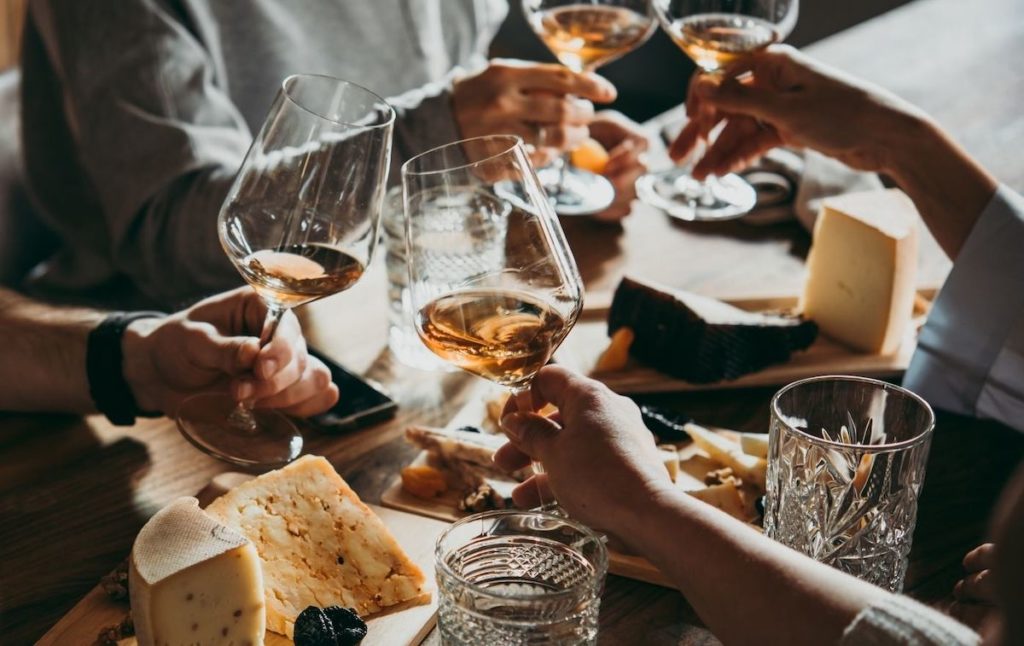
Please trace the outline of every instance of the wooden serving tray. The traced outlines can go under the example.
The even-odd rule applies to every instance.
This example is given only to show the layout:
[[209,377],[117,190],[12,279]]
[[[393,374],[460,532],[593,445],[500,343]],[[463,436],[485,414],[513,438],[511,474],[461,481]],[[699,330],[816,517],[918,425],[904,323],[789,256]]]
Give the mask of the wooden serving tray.
[[[591,300],[583,315],[554,356],[558,363],[599,380],[620,394],[680,392],[783,385],[805,378],[830,374],[841,374],[880,378],[896,377],[904,372],[916,347],[918,331],[926,316],[929,302],[937,289],[919,289],[914,320],[899,350],[892,355],[874,355],[857,352],[821,334],[807,350],[795,353],[788,362],[768,367],[733,380],[706,384],[694,384],[665,374],[631,359],[625,370],[610,372],[595,372],[595,364],[610,342],[607,333],[607,317],[610,300],[602,295]],[[794,296],[733,299],[723,301],[739,308],[754,312],[792,310],[797,306],[798,298]]]
[[[410,494],[403,488],[400,475],[396,475],[394,480],[381,496],[381,504],[394,509],[421,515],[447,522],[454,522],[470,514],[458,509],[460,494],[452,490],[441,496],[428,500]],[[675,587],[655,566],[642,557],[625,553],[609,548],[609,573],[669,588]],[[703,478],[708,471],[718,467],[691,442],[679,443],[680,473],[676,483],[682,490],[704,488]],[[449,429],[468,425],[479,426],[486,416],[485,396],[470,396],[469,403],[447,424]],[[428,454],[423,450],[411,464],[415,465],[426,464]],[[711,428],[715,431],[735,437],[735,431]],[[478,394],[493,393],[494,388],[489,386],[479,390]]]
[[[434,543],[447,524],[430,518],[376,506],[369,505],[381,518],[410,557],[424,572],[432,598],[429,604],[409,607],[367,619],[368,634],[362,643],[366,646],[418,646],[436,625],[437,595],[434,575]],[[71,644],[84,645],[93,644],[101,631],[122,621],[128,613],[128,602],[112,600],[98,584],[41,638],[37,644],[60,646]],[[225,473],[218,476],[197,496],[203,506],[233,487],[254,477],[243,473]],[[265,642],[266,646],[287,646],[294,643],[286,637],[267,631]],[[138,643],[133,637],[119,642],[119,646],[134,646]]]

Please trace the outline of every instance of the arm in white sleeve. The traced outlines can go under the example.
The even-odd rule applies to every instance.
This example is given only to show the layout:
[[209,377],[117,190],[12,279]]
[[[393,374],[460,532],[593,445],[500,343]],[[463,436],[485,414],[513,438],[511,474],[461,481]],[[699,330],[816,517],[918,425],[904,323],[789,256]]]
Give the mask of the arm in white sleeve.
[[919,336],[918,346],[904,380],[906,387],[919,394],[936,407],[958,413],[996,420],[1019,430],[1024,430],[1024,197],[1001,185],[976,223],[959,254]]

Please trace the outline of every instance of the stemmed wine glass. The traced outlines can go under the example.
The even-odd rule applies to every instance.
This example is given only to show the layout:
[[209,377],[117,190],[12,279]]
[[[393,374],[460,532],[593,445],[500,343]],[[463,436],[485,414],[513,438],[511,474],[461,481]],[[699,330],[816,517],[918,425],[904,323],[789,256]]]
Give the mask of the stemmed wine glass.
[[528,396],[531,380],[547,362],[574,325],[582,308],[583,284],[558,220],[518,136],[498,135],[466,140],[439,147],[408,160],[402,167],[405,209],[408,270],[417,332],[427,348],[451,364],[510,389],[523,410],[533,410]]
[[[701,74],[721,74],[726,66],[785,38],[796,24],[799,0],[651,0],[661,25],[673,40],[697,65]],[[739,217],[750,211],[756,203],[756,193],[751,185],[736,174],[708,178],[702,182],[691,177],[687,168],[679,167],[643,176],[637,183],[637,192],[641,200],[683,220],[724,220]]]
[[[647,0],[523,0],[523,10],[530,25],[561,64],[577,72],[589,72],[626,54],[643,44],[654,31],[655,19]],[[538,173],[559,215],[586,215],[602,211],[614,201],[615,189],[603,176],[572,166],[567,152],[557,165],[543,169]]]
[[[346,290],[360,278],[371,259],[377,240],[381,208],[390,164],[391,141],[395,112],[382,98],[355,84],[321,75],[293,75],[284,80],[261,129],[250,148],[218,216],[218,232],[224,250],[241,275],[261,296],[269,309],[259,342],[267,345],[287,309]],[[226,393],[204,393],[183,401],[176,420],[183,435],[198,448],[219,459],[250,468],[274,468],[297,458],[302,448],[302,434],[284,414],[237,403]]]

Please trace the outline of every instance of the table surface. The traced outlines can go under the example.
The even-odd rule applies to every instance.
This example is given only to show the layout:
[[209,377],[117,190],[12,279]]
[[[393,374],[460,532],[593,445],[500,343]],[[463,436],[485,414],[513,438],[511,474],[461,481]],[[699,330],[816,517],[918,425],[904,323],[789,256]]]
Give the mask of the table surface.
[[[195,451],[167,420],[146,420],[131,428],[117,428],[96,417],[0,415],[0,643],[23,644],[38,638],[126,555],[139,528],[158,509],[177,496],[194,494],[226,466]],[[958,0],[920,0],[810,47],[811,54],[900,93],[933,113],[964,145],[1011,187],[1024,189],[1024,119],[1019,111],[1024,94],[1024,73],[1011,61],[1024,59],[1024,4],[1016,0],[986,0],[966,5]],[[799,290],[808,238],[794,223],[759,228],[737,223],[698,226],[675,222],[640,205],[622,228],[578,220],[564,223],[589,290],[610,290],[625,271],[721,297],[755,293],[794,294]],[[379,262],[353,291],[307,307],[303,317],[311,342],[349,367],[385,383],[401,405],[395,420],[344,436],[312,433],[307,450],[327,456],[365,500],[376,502],[397,471],[416,454],[400,437],[408,422],[443,425],[465,402],[474,380],[462,374],[430,375],[394,363],[386,349],[386,308],[383,270]],[[943,603],[959,573],[961,556],[984,537],[991,507],[1008,474],[1024,454],[1023,436],[1000,426],[940,413],[930,459],[908,577],[908,593],[931,603]],[[602,643],[696,644],[717,643],[679,593],[655,586],[610,576],[601,613]],[[644,399],[684,410],[705,423],[749,431],[766,431],[770,389],[656,396]],[[926,258],[924,278],[940,280],[949,266],[938,255]]]

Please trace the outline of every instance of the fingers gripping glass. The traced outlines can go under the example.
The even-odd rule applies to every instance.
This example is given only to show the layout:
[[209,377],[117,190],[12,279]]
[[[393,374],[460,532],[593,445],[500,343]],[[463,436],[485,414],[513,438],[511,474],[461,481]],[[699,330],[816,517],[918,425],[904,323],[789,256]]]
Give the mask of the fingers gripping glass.
[[[390,159],[391,136],[395,114],[383,99],[356,85],[326,76],[294,75],[284,81],[255,140],[249,150],[218,217],[218,233],[225,252],[246,281],[257,291],[269,308],[260,341],[263,347],[271,341],[285,310],[350,288],[362,275],[374,252]],[[178,426],[185,437],[204,452],[233,464],[253,468],[274,468],[297,458],[302,449],[302,436],[294,424],[282,413],[254,408],[252,401],[239,405],[226,393],[208,393],[185,399],[178,412]]]
[[431,150],[406,162],[402,168],[409,280],[417,333],[427,348],[451,364],[510,389],[523,409],[533,409],[528,396],[531,380],[546,363],[574,325],[582,308],[583,288],[579,272],[553,210],[533,170],[521,140],[511,136],[493,136],[466,140]]
[[[532,28],[561,63],[575,72],[592,72],[602,65],[624,56],[644,43],[653,32],[655,21],[647,0],[592,0],[588,3],[577,0],[523,0],[523,11]],[[538,174],[559,215],[584,215],[598,213],[612,204],[616,190],[605,177],[570,165],[570,154],[566,152],[556,164],[540,170]],[[538,146],[544,146],[544,128],[538,128]]]
[[[725,67],[787,37],[795,25],[798,13],[798,0],[652,0],[652,5],[663,28],[673,40],[697,65],[701,74],[720,74]],[[723,220],[739,217],[750,211],[756,203],[756,192],[750,184],[736,174],[697,180],[691,176],[689,168],[680,167],[643,176],[637,183],[638,196],[645,202],[683,220]],[[691,153],[690,160],[699,159],[699,150]]]

